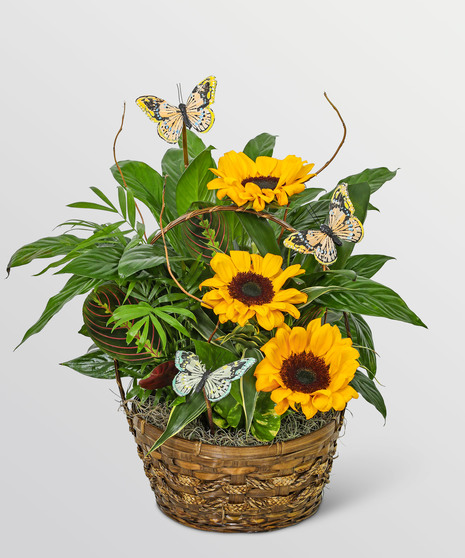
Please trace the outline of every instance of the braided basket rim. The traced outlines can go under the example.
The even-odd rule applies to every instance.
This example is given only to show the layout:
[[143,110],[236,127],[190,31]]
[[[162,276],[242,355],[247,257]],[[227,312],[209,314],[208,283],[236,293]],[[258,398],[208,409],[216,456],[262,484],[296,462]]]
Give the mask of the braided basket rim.
[[[338,433],[343,421],[344,411],[338,413],[329,423],[315,431],[284,442],[278,442],[267,445],[245,447],[225,446],[216,445],[196,440],[189,440],[174,435],[163,443],[163,447],[169,448],[199,456],[214,458],[222,457],[228,459],[249,459],[255,456],[260,457],[270,457],[290,454],[304,449],[310,451],[314,448],[316,450],[330,437],[335,433]],[[155,441],[165,432],[137,416],[133,415],[132,420],[133,427]]]

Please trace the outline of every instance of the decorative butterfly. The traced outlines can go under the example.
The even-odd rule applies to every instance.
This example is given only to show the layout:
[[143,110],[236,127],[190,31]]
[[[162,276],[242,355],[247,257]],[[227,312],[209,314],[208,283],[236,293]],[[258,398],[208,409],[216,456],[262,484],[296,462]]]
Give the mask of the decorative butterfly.
[[208,399],[213,402],[220,400],[230,393],[232,381],[239,379],[256,362],[256,358],[247,358],[235,361],[221,367],[213,371],[209,371],[200,361],[198,356],[191,352],[180,350],[176,352],[175,365],[180,372],[174,378],[172,384],[174,391],[180,396],[187,396],[193,389],[195,394],[204,389]]
[[334,263],[337,258],[337,253],[336,246],[342,246],[342,241],[352,242],[354,243],[358,242],[363,238],[364,232],[362,224],[358,218],[354,216],[354,207],[348,195],[348,187],[346,183],[341,183],[336,189],[331,199],[329,206],[329,213],[328,224],[321,224],[319,230],[309,230],[306,232],[296,232],[292,234],[283,241],[285,246],[303,254],[313,254],[315,258],[320,264],[328,266]]
[[177,143],[184,123],[187,128],[192,128],[199,132],[206,132],[212,127],[215,117],[213,112],[209,107],[214,101],[217,82],[215,76],[209,76],[197,85],[195,87],[187,100],[186,104],[181,102],[178,107],[169,104],[163,99],[153,96],[142,96],[135,100],[137,104],[149,117],[153,121],[158,123],[158,135],[163,139],[169,143]]

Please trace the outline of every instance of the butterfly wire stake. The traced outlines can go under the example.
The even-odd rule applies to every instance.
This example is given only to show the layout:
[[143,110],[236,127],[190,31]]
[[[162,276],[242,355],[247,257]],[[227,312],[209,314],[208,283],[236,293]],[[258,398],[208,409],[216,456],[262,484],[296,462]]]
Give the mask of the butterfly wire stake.
[[[189,164],[188,154],[187,135],[187,131],[185,119],[183,113],[182,139],[183,153],[184,161],[184,165],[186,169]],[[183,102],[181,84],[179,83],[177,84],[179,103],[179,107],[183,107],[185,111],[185,106]]]
[[[120,127],[115,137],[113,145],[113,156],[114,160],[119,172],[125,189],[128,189],[122,170],[117,160],[116,155],[116,145],[119,134],[122,132],[124,123],[125,114],[126,106],[126,101],[123,104],[123,112]],[[145,224],[143,216],[136,202],[134,200],[135,207],[140,217],[142,223],[144,227],[144,237],[147,243],[148,239],[145,232]]]

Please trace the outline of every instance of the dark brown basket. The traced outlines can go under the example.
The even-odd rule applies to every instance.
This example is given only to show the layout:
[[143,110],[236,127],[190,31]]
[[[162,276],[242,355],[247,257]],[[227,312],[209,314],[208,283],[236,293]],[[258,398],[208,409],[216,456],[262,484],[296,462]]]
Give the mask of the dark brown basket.
[[128,417],[146,473],[156,497],[157,504],[166,515],[185,525],[204,530],[227,532],[255,532],[273,530],[292,525],[309,517],[316,512],[321,501],[324,485],[328,483],[338,436],[343,420],[343,413],[338,413],[335,419],[319,430],[290,441],[265,446],[249,447],[224,447],[173,437],[148,456],[149,449],[163,432],[136,416]]

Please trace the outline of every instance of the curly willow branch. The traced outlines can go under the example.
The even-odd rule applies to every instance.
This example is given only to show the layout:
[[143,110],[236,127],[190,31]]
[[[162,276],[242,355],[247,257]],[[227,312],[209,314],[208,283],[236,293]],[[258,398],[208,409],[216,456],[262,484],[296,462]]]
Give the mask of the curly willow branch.
[[154,236],[151,242],[153,244],[165,234],[170,231],[174,227],[195,217],[209,213],[228,211],[233,211],[239,213],[247,213],[255,215],[260,218],[270,220],[276,223],[286,230],[292,232],[297,231],[286,222],[270,214],[242,208],[235,206],[214,206],[212,207],[199,209],[185,214],[179,217],[171,222]]
[[327,100],[331,106],[336,112],[342,124],[343,128],[343,136],[341,141],[338,147],[332,157],[316,172],[312,178],[317,175],[321,172],[334,160],[341,148],[345,141],[347,130],[345,123],[340,113],[336,107],[331,101],[325,91],[324,95]]
[[[125,189],[127,190],[127,184],[121,168],[117,160],[116,155],[116,148],[117,140],[119,136],[123,129],[125,114],[126,107],[126,103],[124,101],[123,107],[123,111],[121,123],[120,127],[115,137],[113,145],[113,156],[114,160],[119,172]],[[135,207],[140,217],[140,218],[145,230],[145,224],[143,216],[138,206],[136,201],[134,201]],[[146,241],[148,240],[146,235],[144,231],[144,237]]]

